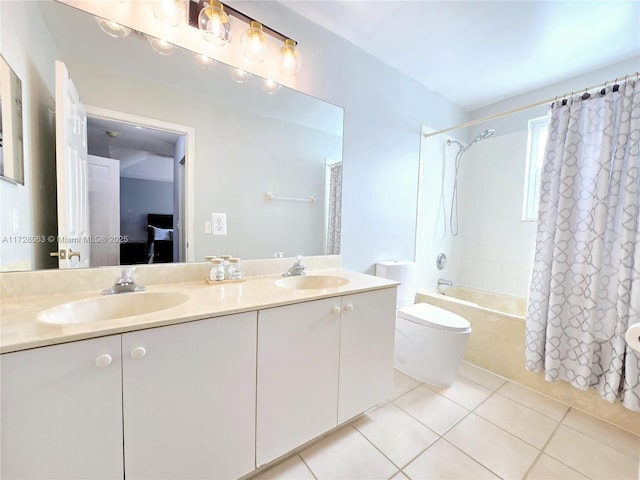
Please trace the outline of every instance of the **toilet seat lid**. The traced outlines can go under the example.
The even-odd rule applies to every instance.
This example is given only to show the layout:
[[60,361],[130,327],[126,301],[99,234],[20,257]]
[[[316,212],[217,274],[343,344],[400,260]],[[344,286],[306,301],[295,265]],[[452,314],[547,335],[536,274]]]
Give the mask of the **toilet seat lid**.
[[398,317],[420,324],[443,330],[462,332],[470,331],[470,323],[463,317],[447,310],[425,303],[418,303],[399,309],[397,313]]

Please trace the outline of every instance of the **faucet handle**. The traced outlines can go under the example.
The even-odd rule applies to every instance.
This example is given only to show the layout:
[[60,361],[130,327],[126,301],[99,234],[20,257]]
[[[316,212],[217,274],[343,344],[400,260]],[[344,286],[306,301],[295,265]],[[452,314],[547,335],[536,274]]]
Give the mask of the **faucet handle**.
[[299,266],[304,266],[303,264],[304,260],[304,256],[302,255],[296,255],[296,264],[301,265]]
[[132,276],[133,272],[135,269],[135,267],[124,267],[126,268],[121,268],[120,277],[120,281],[132,281]]

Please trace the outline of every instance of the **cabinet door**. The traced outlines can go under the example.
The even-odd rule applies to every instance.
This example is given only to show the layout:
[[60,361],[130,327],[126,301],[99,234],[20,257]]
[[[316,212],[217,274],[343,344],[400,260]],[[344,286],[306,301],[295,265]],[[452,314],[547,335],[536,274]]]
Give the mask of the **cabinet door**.
[[123,479],[120,339],[119,335],[0,355],[1,398],[1,477],[8,479]]
[[396,291],[395,287],[346,296],[342,300],[342,315],[340,345],[340,365],[338,423],[342,423],[389,398],[391,393],[393,378],[393,356],[394,346]]
[[335,298],[280,307],[260,311],[258,323],[257,432],[256,450],[257,466],[263,465],[319,435],[337,425],[337,408],[340,314],[340,298]]
[[128,480],[145,479],[237,478],[255,469],[255,452],[256,312],[252,312],[123,334],[123,388],[125,471]]

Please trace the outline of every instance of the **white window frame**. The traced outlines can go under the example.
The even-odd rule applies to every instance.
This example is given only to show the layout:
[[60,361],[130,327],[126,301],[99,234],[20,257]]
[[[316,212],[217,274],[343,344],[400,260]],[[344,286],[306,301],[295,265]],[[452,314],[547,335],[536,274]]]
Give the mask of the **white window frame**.
[[528,125],[527,159],[526,164],[523,204],[522,221],[537,221],[540,186],[540,179],[542,167],[542,162],[548,127],[548,117],[544,116],[529,120]]

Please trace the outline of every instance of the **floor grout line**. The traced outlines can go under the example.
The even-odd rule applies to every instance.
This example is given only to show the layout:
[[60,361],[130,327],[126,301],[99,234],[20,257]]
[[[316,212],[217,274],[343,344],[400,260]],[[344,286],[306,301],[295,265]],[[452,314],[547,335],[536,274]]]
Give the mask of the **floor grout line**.
[[[562,422],[568,414],[569,410],[567,410],[560,421],[558,421],[553,431],[541,449],[540,448],[538,454],[526,472],[523,478],[526,478],[537,463],[543,454],[546,454],[546,448],[562,424]],[[558,461],[569,468],[571,468],[563,462],[558,459],[554,457],[550,457]]]

